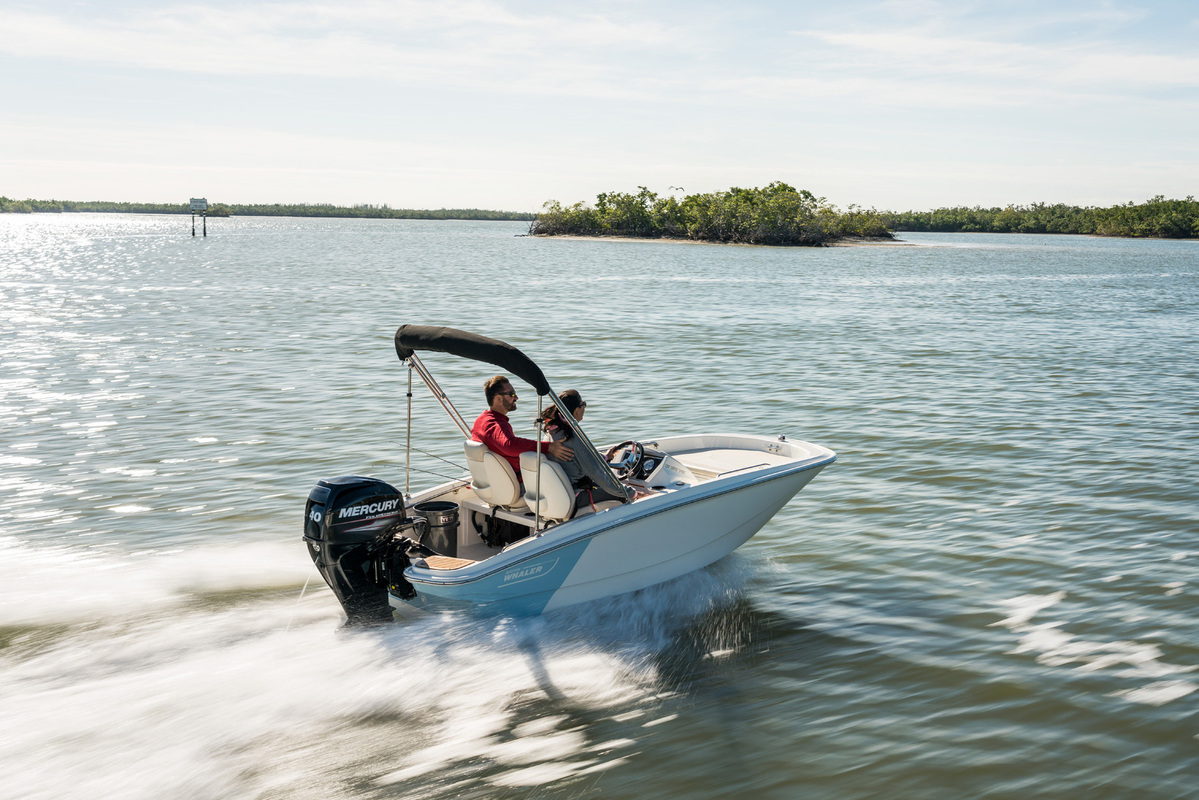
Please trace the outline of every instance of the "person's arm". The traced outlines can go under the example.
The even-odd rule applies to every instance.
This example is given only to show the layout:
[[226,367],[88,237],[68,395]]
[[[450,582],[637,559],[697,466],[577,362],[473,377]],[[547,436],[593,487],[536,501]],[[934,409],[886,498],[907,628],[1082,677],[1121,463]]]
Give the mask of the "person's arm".
[[520,453],[537,449],[537,442],[533,440],[515,436],[510,425],[505,425],[495,418],[487,419],[482,429],[483,441],[493,451],[508,458],[518,458]]
[[563,462],[570,461],[574,456],[574,451],[563,442],[556,441],[552,441],[546,444],[545,450],[552,459]]
[[[538,441],[515,436],[510,427],[502,425],[497,419],[487,420],[482,433],[487,437],[485,442],[490,449],[505,457],[518,458],[521,453],[538,450]],[[569,460],[574,454],[572,450],[564,444],[559,442],[541,442],[541,451],[546,453],[553,459],[561,461]]]

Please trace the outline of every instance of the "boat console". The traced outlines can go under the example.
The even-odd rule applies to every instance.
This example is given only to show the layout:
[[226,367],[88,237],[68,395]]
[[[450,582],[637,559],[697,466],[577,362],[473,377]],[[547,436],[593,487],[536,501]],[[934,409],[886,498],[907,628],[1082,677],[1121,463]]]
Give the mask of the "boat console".
[[635,488],[651,488],[660,490],[672,485],[683,485],[695,483],[695,478],[688,469],[667,453],[657,449],[657,442],[644,443],[632,440],[627,440],[608,449],[606,459],[608,464],[622,481]]
[[[687,467],[668,453],[658,449],[656,442],[626,442],[609,449],[609,462],[627,484],[638,490],[660,491],[679,488],[697,483],[697,478]],[[617,462],[612,461],[613,456],[618,458]]]

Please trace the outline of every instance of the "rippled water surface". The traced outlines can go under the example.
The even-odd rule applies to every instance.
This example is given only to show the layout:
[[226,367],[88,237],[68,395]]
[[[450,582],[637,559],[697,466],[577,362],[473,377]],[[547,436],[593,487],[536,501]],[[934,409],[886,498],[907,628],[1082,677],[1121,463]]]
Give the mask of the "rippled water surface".
[[[0,766],[7,798],[326,798],[577,797],[938,798],[1192,798],[1199,767],[1199,623],[1194,612],[1199,569],[1199,243],[1035,236],[907,235],[908,247],[784,249],[522,238],[523,224],[225,218],[194,239],[183,216],[0,216],[0,464],[7,493],[0,520]],[[404,484],[405,378],[390,337],[404,323],[448,324],[511,341],[540,363],[556,389],[578,387],[588,400],[587,430],[597,442],[714,430],[786,435],[831,446],[840,457],[733,557],[668,585],[535,619],[423,616],[377,631],[349,631],[300,543],[303,500],[315,479],[354,471]],[[433,357],[426,361],[468,418],[482,410],[483,365]],[[417,394],[416,446],[461,463],[457,434],[428,394]],[[411,462],[414,490],[458,469],[420,453]],[[518,413],[532,419],[531,390]]]

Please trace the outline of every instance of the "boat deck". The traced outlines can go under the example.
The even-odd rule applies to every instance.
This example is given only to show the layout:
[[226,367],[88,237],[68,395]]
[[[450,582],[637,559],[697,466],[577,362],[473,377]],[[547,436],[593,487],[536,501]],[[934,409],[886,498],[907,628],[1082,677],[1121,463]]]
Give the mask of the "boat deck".
[[774,466],[790,463],[794,459],[778,454],[755,450],[721,448],[692,451],[684,451],[672,453],[673,457],[690,470],[699,480],[712,480],[730,474],[750,469]]

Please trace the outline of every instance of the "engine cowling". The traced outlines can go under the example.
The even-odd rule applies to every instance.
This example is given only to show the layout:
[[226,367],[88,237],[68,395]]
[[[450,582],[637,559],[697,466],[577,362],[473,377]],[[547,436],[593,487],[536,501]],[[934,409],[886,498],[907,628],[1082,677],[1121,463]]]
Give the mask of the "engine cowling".
[[382,480],[353,475],[319,480],[309,494],[305,509],[304,538],[314,564],[341,603],[351,625],[390,621],[392,617],[388,596],[388,586],[402,596],[412,596],[416,593],[401,574],[408,563],[404,545],[410,540],[397,538],[415,524],[407,516],[402,492]]

